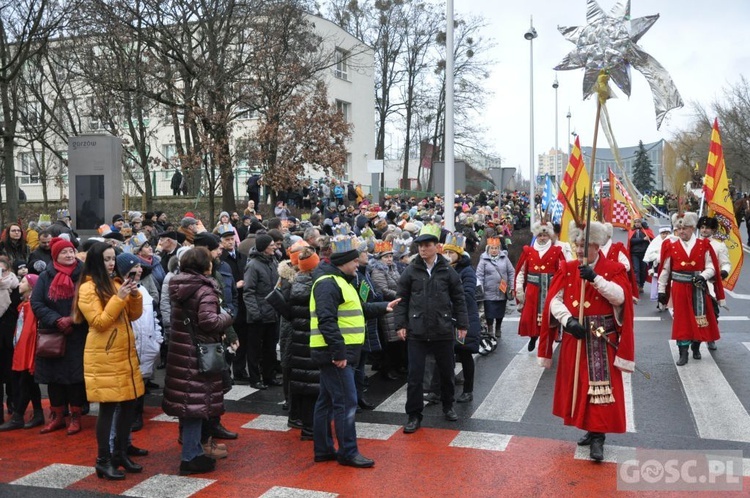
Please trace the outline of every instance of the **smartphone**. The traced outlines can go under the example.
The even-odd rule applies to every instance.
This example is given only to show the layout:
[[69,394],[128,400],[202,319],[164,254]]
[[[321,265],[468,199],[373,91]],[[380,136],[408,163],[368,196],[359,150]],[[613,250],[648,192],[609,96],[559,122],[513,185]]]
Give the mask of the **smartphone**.
[[127,279],[131,281],[135,281],[137,275],[137,271],[135,270],[132,271],[127,274]]

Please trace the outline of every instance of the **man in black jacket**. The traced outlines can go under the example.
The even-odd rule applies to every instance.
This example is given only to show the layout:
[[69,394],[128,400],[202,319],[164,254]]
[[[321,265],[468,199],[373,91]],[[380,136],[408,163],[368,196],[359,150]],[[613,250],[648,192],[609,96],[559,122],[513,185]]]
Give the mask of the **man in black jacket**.
[[238,307],[233,326],[239,340],[239,345],[233,363],[233,377],[236,383],[250,383],[247,369],[247,348],[249,328],[247,321],[246,308],[243,297],[244,279],[244,271],[247,264],[247,256],[239,252],[235,246],[234,231],[230,225],[221,225],[218,229],[221,241],[222,252],[220,258],[231,270],[236,287],[238,300]]
[[426,356],[430,353],[434,354],[441,385],[441,398],[445,419],[455,421],[459,419],[453,408],[454,396],[454,342],[457,338],[462,342],[467,334],[468,316],[462,284],[459,276],[443,257],[437,254],[440,229],[439,225],[427,224],[415,239],[419,249],[419,256],[412,261],[400,277],[397,295],[402,299],[395,311],[395,326],[400,339],[408,341],[408,377],[406,411],[409,419],[404,427],[404,433],[412,433],[420,428],[423,408],[423,382]]
[[[373,467],[374,461],[359,454],[356,440],[355,417],[357,398],[354,369],[359,361],[365,337],[365,318],[380,315],[393,310],[399,302],[362,303],[359,294],[352,284],[357,271],[359,255],[354,240],[336,240],[334,244],[338,250],[331,255],[331,263],[322,262],[315,271],[310,306],[311,316],[310,333],[311,360],[320,367],[320,391],[314,414],[314,462],[322,462],[336,459],[342,465],[360,468]],[[339,450],[335,451],[330,428],[331,417],[334,421]]]

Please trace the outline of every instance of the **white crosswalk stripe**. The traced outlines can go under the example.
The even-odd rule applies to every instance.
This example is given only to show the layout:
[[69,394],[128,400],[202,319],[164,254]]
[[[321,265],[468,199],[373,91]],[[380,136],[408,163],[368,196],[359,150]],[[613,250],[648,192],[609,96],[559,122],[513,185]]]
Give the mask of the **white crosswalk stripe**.
[[[525,414],[544,371],[538,364],[536,352],[528,352],[527,347],[523,346],[497,380],[490,393],[473,414],[472,418],[491,420],[520,422]],[[556,342],[552,348],[558,347]]]

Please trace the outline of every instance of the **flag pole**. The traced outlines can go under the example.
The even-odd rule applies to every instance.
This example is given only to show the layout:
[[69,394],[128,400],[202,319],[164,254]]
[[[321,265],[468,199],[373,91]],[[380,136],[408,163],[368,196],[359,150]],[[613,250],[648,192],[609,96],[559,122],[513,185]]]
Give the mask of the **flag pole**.
[[[599,127],[600,123],[601,109],[604,102],[608,96],[608,75],[602,71],[597,80],[597,110],[596,114],[592,148],[591,163],[589,178],[589,186],[587,202],[583,260],[582,265],[588,265],[588,248],[590,236],[591,213],[593,196],[592,192]],[[581,348],[582,339],[577,339],[576,354],[571,410],[571,417],[574,417],[578,391]],[[585,294],[587,280],[582,281],[579,305],[579,316],[578,321],[584,326]]]

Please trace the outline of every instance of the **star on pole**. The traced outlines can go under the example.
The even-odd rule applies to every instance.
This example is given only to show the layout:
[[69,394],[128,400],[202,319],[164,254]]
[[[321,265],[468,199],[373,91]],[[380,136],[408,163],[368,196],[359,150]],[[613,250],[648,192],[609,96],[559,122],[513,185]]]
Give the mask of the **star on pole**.
[[595,0],[587,0],[587,22],[586,26],[566,27],[557,27],[562,35],[577,46],[553,69],[565,70],[585,68],[583,84],[584,100],[595,92],[598,74],[605,70],[618,87],[629,97],[631,92],[630,70],[631,66],[643,74],[648,82],[652,92],[658,129],[668,111],[685,105],[671,77],[661,64],[637,45],[639,40],[659,18],[659,14],[632,19],[630,15],[630,0],[619,2],[613,7],[609,15],[605,13]]

